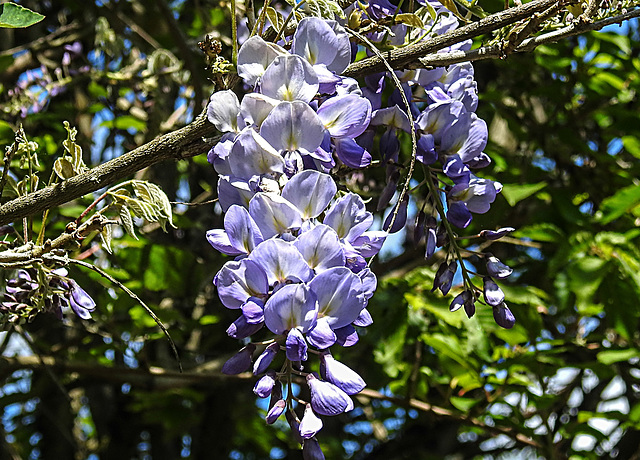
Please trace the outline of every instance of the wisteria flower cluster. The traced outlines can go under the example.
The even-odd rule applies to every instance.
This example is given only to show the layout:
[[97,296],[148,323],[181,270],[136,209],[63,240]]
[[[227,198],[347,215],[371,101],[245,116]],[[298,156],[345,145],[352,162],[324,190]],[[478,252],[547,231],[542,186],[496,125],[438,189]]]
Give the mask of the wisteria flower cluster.
[[79,317],[83,319],[89,319],[96,306],[95,302],[87,292],[74,280],[68,276],[68,272],[64,267],[53,270],[39,272],[34,269],[19,269],[13,278],[7,279],[4,295],[4,299],[0,304],[0,313],[3,321],[16,322],[21,319],[28,319],[38,312],[43,311],[55,314],[58,318],[62,319],[64,309],[70,309]]
[[[240,100],[230,89],[213,93],[206,114],[223,136],[207,155],[218,174],[218,200],[225,214],[224,229],[208,230],[207,239],[216,250],[235,258],[224,265],[213,279],[222,304],[240,314],[227,330],[228,336],[245,341],[246,346],[224,364],[222,372],[234,375],[251,369],[259,379],[253,390],[258,397],[271,399],[265,421],[272,424],[283,414],[302,446],[304,458],[324,458],[315,436],[322,427],[322,416],[338,415],[354,408],[350,396],[363,390],[365,383],[357,373],[333,357],[329,348],[335,345],[351,346],[358,342],[357,327],[369,326],[373,321],[366,307],[378,284],[366,261],[377,254],[388,234],[406,227],[409,200],[423,201],[416,225],[416,241],[425,240],[427,259],[441,246],[448,250],[435,278],[434,288],[448,294],[460,262],[465,286],[451,304],[451,311],[464,307],[471,317],[482,292],[499,325],[511,328],[515,321],[495,280],[507,277],[512,270],[488,254],[484,290],[477,288],[460,260],[453,226],[464,229],[471,223],[473,213],[486,213],[502,188],[499,183],[477,177],[472,171],[488,165],[491,159],[483,152],[488,136],[486,123],[475,114],[478,98],[471,64],[459,64],[443,69],[396,72],[397,87],[385,92],[389,73],[368,76],[362,89],[356,80],[339,75],[348,67],[357,49],[342,26],[336,21],[310,17],[301,19],[289,44],[268,43],[256,35],[245,41],[237,55],[237,72],[250,91]],[[402,168],[400,157],[400,132],[413,134],[416,140],[416,159],[424,165],[427,193],[420,199],[418,186],[406,194],[406,187],[379,232],[370,230],[374,218],[358,194],[341,191],[330,174],[343,168],[364,168],[374,165],[372,154],[378,148],[389,180],[379,200],[378,211],[386,209],[398,190]],[[384,0],[375,0],[346,12],[375,20],[397,13],[397,8]],[[458,27],[456,19],[441,6],[430,5],[438,10],[438,18],[425,37]],[[407,27],[399,23],[383,34],[369,32],[370,41],[403,43]],[[293,382],[306,382],[309,396],[305,401],[292,393]],[[476,235],[495,240],[514,230],[507,228]],[[248,338],[265,329],[271,334],[267,339],[256,343]],[[319,355],[319,370],[314,372],[309,354]],[[296,407],[305,409],[300,420]],[[270,368],[276,362],[280,370]]]

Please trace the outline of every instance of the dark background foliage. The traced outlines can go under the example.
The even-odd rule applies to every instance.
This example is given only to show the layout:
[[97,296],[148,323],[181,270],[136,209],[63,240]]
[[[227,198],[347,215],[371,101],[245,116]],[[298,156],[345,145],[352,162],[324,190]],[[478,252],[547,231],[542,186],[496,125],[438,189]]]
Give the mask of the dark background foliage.
[[[640,38],[636,21],[615,29],[575,37],[522,54],[475,64],[480,100],[478,114],[489,124],[490,142],[486,150],[495,162],[482,174],[505,184],[489,214],[475,217],[468,234],[507,225],[518,228],[514,236],[492,244],[468,240],[467,248],[489,250],[516,270],[502,286],[518,324],[510,331],[496,326],[489,308],[480,308],[472,320],[448,310],[450,300],[430,292],[439,255],[425,262],[422,248],[414,249],[410,235],[373,264],[380,286],[369,307],[375,323],[364,332],[358,345],[335,354],[361,374],[368,384],[352,412],[328,420],[318,437],[327,458],[557,458],[636,457],[640,454],[639,358],[640,254],[638,247],[640,212],[640,128],[637,92],[640,88]],[[89,258],[138,294],[164,322],[177,345],[185,371],[181,374],[162,331],[138,304],[95,273],[73,268],[72,276],[95,298],[98,307],[91,322],[68,316],[63,323],[48,314],[2,334],[0,459],[33,458],[54,459],[302,458],[283,421],[269,427],[263,422],[264,406],[252,395],[253,376],[226,377],[219,372],[223,362],[240,347],[224,331],[235,315],[220,304],[210,281],[225,260],[205,242],[204,231],[222,226],[222,216],[210,202],[199,206],[175,204],[175,227],[163,233],[159,225],[139,222],[139,241],[125,235],[114,239],[112,256],[99,248],[97,239],[85,241],[74,256]],[[47,18],[31,28],[0,31],[1,141],[10,146],[14,128],[21,123],[30,140],[38,141],[43,181],[62,148],[64,119],[76,127],[87,165],[96,165],[188,123],[201,111],[213,86],[197,43],[208,33],[223,41],[223,55],[230,57],[229,8],[225,2],[146,0],[85,2],[22,2]],[[203,203],[214,199],[217,178],[204,153],[196,158],[152,166],[135,176],[159,184],[173,202]],[[47,92],[32,101],[9,92],[28,72],[52,77]],[[52,211],[48,232],[54,237],[94,199],[89,196]],[[355,185],[375,197],[384,185],[384,171],[371,171],[369,183],[352,176]],[[63,67],[64,46],[78,43],[83,49]],[[491,2],[483,8],[497,12],[501,2]],[[469,266],[480,264],[472,254]]]

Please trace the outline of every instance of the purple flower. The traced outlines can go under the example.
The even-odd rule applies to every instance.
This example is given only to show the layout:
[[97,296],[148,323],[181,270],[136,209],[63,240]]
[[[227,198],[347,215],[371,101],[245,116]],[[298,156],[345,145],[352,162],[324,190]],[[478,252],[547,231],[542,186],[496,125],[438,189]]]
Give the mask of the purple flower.
[[480,236],[488,240],[497,240],[510,233],[516,230],[515,228],[509,227],[505,227],[494,231],[492,230],[483,230],[480,232]]
[[280,416],[285,411],[286,407],[286,403],[283,399],[279,399],[279,400],[275,402],[269,410],[265,418],[266,424],[273,424]]
[[498,325],[506,329],[510,329],[514,326],[516,321],[515,317],[511,311],[503,301],[500,305],[493,307],[493,313],[494,319]]
[[325,457],[322,451],[318,442],[314,437],[309,439],[305,439],[303,443],[302,456],[303,454],[303,460],[325,460]]
[[71,291],[68,297],[69,303],[71,308],[77,316],[83,319],[91,319],[91,313],[95,310],[96,306],[95,302],[74,280],[70,280]]
[[249,344],[226,361],[222,368],[221,373],[228,375],[234,375],[239,374],[249,369],[252,363],[252,355],[255,350],[255,345]]
[[484,298],[487,304],[496,307],[503,303],[505,299],[505,294],[499,287],[492,278],[488,277],[483,277],[483,288]]
[[317,414],[329,416],[336,415],[352,410],[354,406],[350,397],[341,389],[329,382],[320,380],[312,373],[307,375],[307,382],[309,386],[311,395],[311,405],[313,409]]
[[258,397],[263,398],[270,396],[276,382],[276,374],[274,370],[269,370],[262,378],[257,381],[254,387],[253,391]]
[[305,339],[301,331],[296,328],[292,328],[287,335],[286,342],[285,341],[286,349],[286,357],[291,361],[307,361],[307,351],[308,347]]
[[332,383],[349,395],[357,394],[365,388],[366,384],[362,378],[354,371],[344,364],[334,359],[332,355],[329,352],[321,353],[321,359],[320,372],[323,379]]
[[487,257],[486,268],[488,273],[491,277],[501,279],[507,278],[514,270],[503,263],[497,258],[491,254],[487,254],[486,259]]
[[266,347],[262,354],[257,358],[254,364],[253,370],[253,374],[256,375],[263,373],[266,370],[273,360],[275,356],[280,349],[280,345],[275,342]]
[[321,419],[317,416],[313,410],[311,405],[307,404],[305,408],[304,414],[299,426],[299,432],[301,437],[305,440],[311,438],[317,434],[323,427],[323,423]]

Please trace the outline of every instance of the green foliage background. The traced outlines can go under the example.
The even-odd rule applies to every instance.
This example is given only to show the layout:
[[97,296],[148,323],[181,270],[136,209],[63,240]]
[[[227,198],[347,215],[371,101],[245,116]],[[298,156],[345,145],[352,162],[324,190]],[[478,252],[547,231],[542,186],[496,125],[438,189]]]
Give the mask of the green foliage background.
[[[514,236],[492,243],[468,243],[492,252],[516,271],[502,286],[518,324],[510,331],[496,327],[490,310],[482,307],[471,321],[461,311],[449,313],[449,299],[430,292],[439,255],[427,262],[408,236],[399,255],[376,261],[379,289],[369,305],[375,324],[362,333],[357,347],[336,351],[337,356],[361,374],[368,384],[352,412],[326,421],[319,438],[327,459],[549,458],[636,458],[640,453],[640,335],[638,330],[640,311],[640,141],[639,104],[640,38],[637,22],[540,47],[534,53],[475,63],[480,99],[478,114],[491,126],[488,153],[495,162],[483,174],[505,184],[490,213],[475,217],[469,234],[485,228],[517,227]],[[219,372],[223,362],[240,347],[224,331],[235,315],[219,303],[210,280],[226,260],[206,243],[204,231],[223,226],[213,204],[197,206],[176,205],[175,227],[164,234],[156,223],[140,227],[138,241],[126,235],[113,240],[114,253],[94,252],[96,263],[142,297],[168,327],[186,370],[181,374],[162,333],[139,305],[95,274],[74,269],[72,276],[93,296],[99,306],[91,322],[68,316],[63,323],[43,314],[21,329],[2,334],[0,406],[3,410],[0,438],[0,458],[123,459],[231,458],[235,459],[302,458],[283,421],[268,427],[261,418],[265,410],[252,394],[253,376],[226,377]],[[230,53],[228,5],[207,0],[198,2],[133,1],[84,3],[64,0],[53,2],[22,2],[47,18],[29,29],[2,30],[0,61],[1,104],[0,141],[9,146],[18,122],[38,145],[42,171],[49,171],[66,137],[62,120],[77,126],[87,165],[95,165],[187,123],[201,110],[212,87],[197,42],[208,32],[222,40],[226,57]],[[204,202],[215,198],[216,177],[204,154],[193,159],[147,168],[139,177],[159,184],[172,201]],[[27,103],[8,94],[25,71],[44,65],[53,76],[62,58],[64,44],[81,43],[84,51],[64,70],[65,92],[47,99],[46,109],[21,119],[19,108]],[[90,196],[51,212],[49,233],[54,237],[94,199]],[[384,186],[383,171],[373,172],[379,182],[357,183],[375,197]],[[18,351],[12,344],[21,336],[29,338]],[[486,11],[498,11],[501,2],[487,2]],[[86,240],[78,254],[98,243]]]

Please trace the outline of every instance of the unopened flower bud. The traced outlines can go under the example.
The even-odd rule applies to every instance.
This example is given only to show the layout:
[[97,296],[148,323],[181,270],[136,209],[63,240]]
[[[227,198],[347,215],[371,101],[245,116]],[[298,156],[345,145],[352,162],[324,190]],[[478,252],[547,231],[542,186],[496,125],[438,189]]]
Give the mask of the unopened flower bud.
[[276,374],[274,370],[269,370],[264,376],[257,381],[254,387],[253,391],[257,396],[261,398],[265,398],[271,395],[273,389],[276,382]]
[[492,306],[497,306],[501,304],[505,299],[505,294],[495,282],[492,278],[488,277],[483,277],[483,290],[484,298],[486,303]]
[[505,227],[494,231],[492,230],[482,230],[479,235],[481,237],[491,241],[499,239],[516,230],[515,228],[509,227]]
[[354,406],[350,397],[343,391],[331,383],[320,380],[312,373],[307,376],[307,382],[309,386],[311,395],[311,406],[317,414],[330,416],[337,415],[352,410]]
[[249,344],[226,361],[222,368],[221,373],[228,375],[234,375],[242,373],[251,367],[252,359],[252,355],[256,348],[254,344]]
[[303,439],[307,439],[311,438],[317,434],[323,427],[323,423],[321,419],[317,416],[313,410],[311,405],[307,403],[302,420],[299,426],[299,431],[300,435]]
[[493,313],[494,319],[498,325],[506,329],[511,329],[515,325],[516,319],[511,311],[504,302],[499,305],[493,307]]
[[304,441],[302,450],[303,460],[325,460],[325,457],[322,451],[318,442],[315,438],[311,438]]
[[456,296],[453,300],[450,305],[450,311],[452,312],[456,311],[461,308],[470,300],[472,296],[470,290],[465,290]]
[[357,394],[365,388],[366,384],[362,378],[353,370],[344,364],[336,360],[329,352],[321,353],[320,373],[323,378],[324,379],[332,383],[349,395]]
[[486,268],[489,275],[494,278],[503,279],[508,277],[514,270],[503,263],[499,259],[492,255],[488,253],[487,258]]
[[266,348],[260,356],[256,360],[254,364],[253,370],[253,374],[256,375],[263,373],[269,366],[273,360],[280,348],[279,344],[275,342],[266,347]]
[[287,335],[286,342],[286,355],[288,360],[295,361],[307,361],[307,344],[304,336],[301,331],[297,328],[292,328]]
[[286,409],[286,402],[282,399],[278,399],[269,410],[265,418],[266,424],[273,424]]

